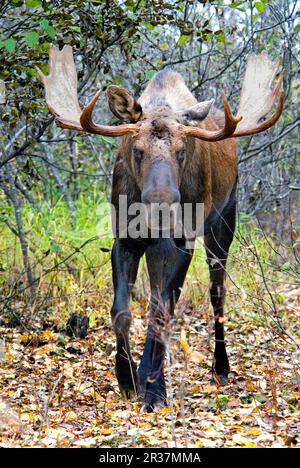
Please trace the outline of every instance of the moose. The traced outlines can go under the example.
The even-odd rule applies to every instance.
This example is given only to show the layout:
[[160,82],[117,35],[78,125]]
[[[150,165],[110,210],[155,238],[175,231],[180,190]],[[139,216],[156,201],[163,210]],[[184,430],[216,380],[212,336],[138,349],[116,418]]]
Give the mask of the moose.
[[[283,111],[284,95],[282,89],[283,73],[272,90],[272,85],[280,64],[280,60],[271,61],[266,52],[249,55],[237,113],[233,114],[225,95],[223,95],[224,112],[215,108],[213,100],[198,102],[186,86],[182,77],[170,68],[166,68],[154,75],[138,100],[124,87],[110,85],[106,92],[109,108],[121,123],[117,125],[103,125],[95,123],[92,118],[92,113],[101,92],[96,93],[87,106],[81,109],[77,95],[77,78],[71,46],[65,46],[60,50],[51,45],[50,52],[50,74],[46,76],[37,68],[41,80],[45,88],[46,102],[60,127],[93,134],[122,138],[117,154],[114,167],[111,201],[117,213],[119,209],[119,195],[126,195],[130,203],[140,202],[148,207],[155,203],[177,204],[192,203],[202,203],[204,207],[203,229],[205,246],[210,274],[210,299],[214,311],[215,331],[215,346],[212,370],[215,381],[221,385],[226,384],[230,368],[225,345],[223,318],[225,293],[226,259],[234,236],[236,217],[237,157],[236,138],[256,134],[266,130],[276,123]],[[173,315],[194,252],[187,244],[184,234],[180,237],[170,237],[142,238],[121,237],[117,226],[111,258],[113,276],[114,298],[111,314],[116,340],[115,370],[121,394],[128,399],[138,394],[142,396],[144,409],[151,412],[166,405],[166,389],[164,375],[164,364],[166,347],[163,335],[169,320]],[[130,311],[130,297],[136,278],[140,259],[145,253],[151,288],[148,330],[142,359],[138,371],[131,354],[129,343],[129,332],[132,319]]]

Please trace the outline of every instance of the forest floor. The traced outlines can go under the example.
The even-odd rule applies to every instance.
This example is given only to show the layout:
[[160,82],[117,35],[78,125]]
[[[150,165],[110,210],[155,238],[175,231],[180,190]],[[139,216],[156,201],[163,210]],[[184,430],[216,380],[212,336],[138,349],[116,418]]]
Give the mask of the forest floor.
[[[155,413],[141,412],[141,401],[128,402],[121,399],[114,373],[115,340],[108,313],[100,313],[94,318],[87,339],[71,339],[59,330],[59,320],[37,321],[35,331],[24,332],[18,328],[0,327],[0,353],[0,447],[240,447],[294,447],[300,445],[300,420],[299,401],[300,393],[299,352],[294,339],[299,337],[299,290],[294,286],[278,285],[282,304],[279,309],[280,322],[271,317],[261,320],[251,312],[243,313],[240,297],[235,298],[235,306],[228,312],[225,324],[227,347],[232,370],[229,385],[222,387],[210,384],[213,349],[213,326],[212,315],[205,287],[197,308],[190,300],[192,284],[190,277],[176,313],[177,319],[172,326],[169,353],[170,358],[169,371],[173,396],[170,401],[170,385],[168,385],[169,406]],[[131,336],[133,352],[136,362],[140,358],[145,337],[145,319],[146,299],[141,299],[131,305],[134,318]],[[229,284],[228,302],[233,299],[233,287]]]

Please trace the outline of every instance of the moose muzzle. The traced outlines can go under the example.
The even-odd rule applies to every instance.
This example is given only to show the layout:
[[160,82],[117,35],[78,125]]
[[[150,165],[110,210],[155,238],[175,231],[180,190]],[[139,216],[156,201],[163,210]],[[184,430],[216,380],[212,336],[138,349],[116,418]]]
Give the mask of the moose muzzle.
[[142,193],[142,202],[146,206],[147,220],[148,227],[159,232],[163,231],[172,233],[176,224],[176,217],[177,211],[180,201],[180,193],[177,184],[176,176],[171,165],[165,162],[154,163],[147,176]]

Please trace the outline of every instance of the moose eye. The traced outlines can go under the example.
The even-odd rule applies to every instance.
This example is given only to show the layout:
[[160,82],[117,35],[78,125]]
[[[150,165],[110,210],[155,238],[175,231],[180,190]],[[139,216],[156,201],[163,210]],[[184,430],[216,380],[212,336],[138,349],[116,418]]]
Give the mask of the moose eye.
[[137,164],[140,164],[143,158],[143,151],[139,150],[135,148],[133,152],[134,154],[134,159]]
[[183,163],[185,156],[185,150],[183,149],[181,149],[176,152],[176,159],[179,164]]

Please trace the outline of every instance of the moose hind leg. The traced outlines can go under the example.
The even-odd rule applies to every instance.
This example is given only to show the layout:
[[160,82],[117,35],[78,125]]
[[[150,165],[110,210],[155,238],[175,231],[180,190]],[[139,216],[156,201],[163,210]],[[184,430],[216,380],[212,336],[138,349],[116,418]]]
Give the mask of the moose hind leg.
[[220,217],[216,225],[205,237],[205,244],[210,273],[210,297],[214,312],[215,324],[215,342],[214,359],[212,368],[213,376],[213,380],[218,384],[223,385],[227,383],[230,367],[225,345],[224,328],[224,314],[225,288],[224,284],[226,272],[226,262],[230,246],[233,238],[235,226],[235,206],[233,203],[227,212]]

